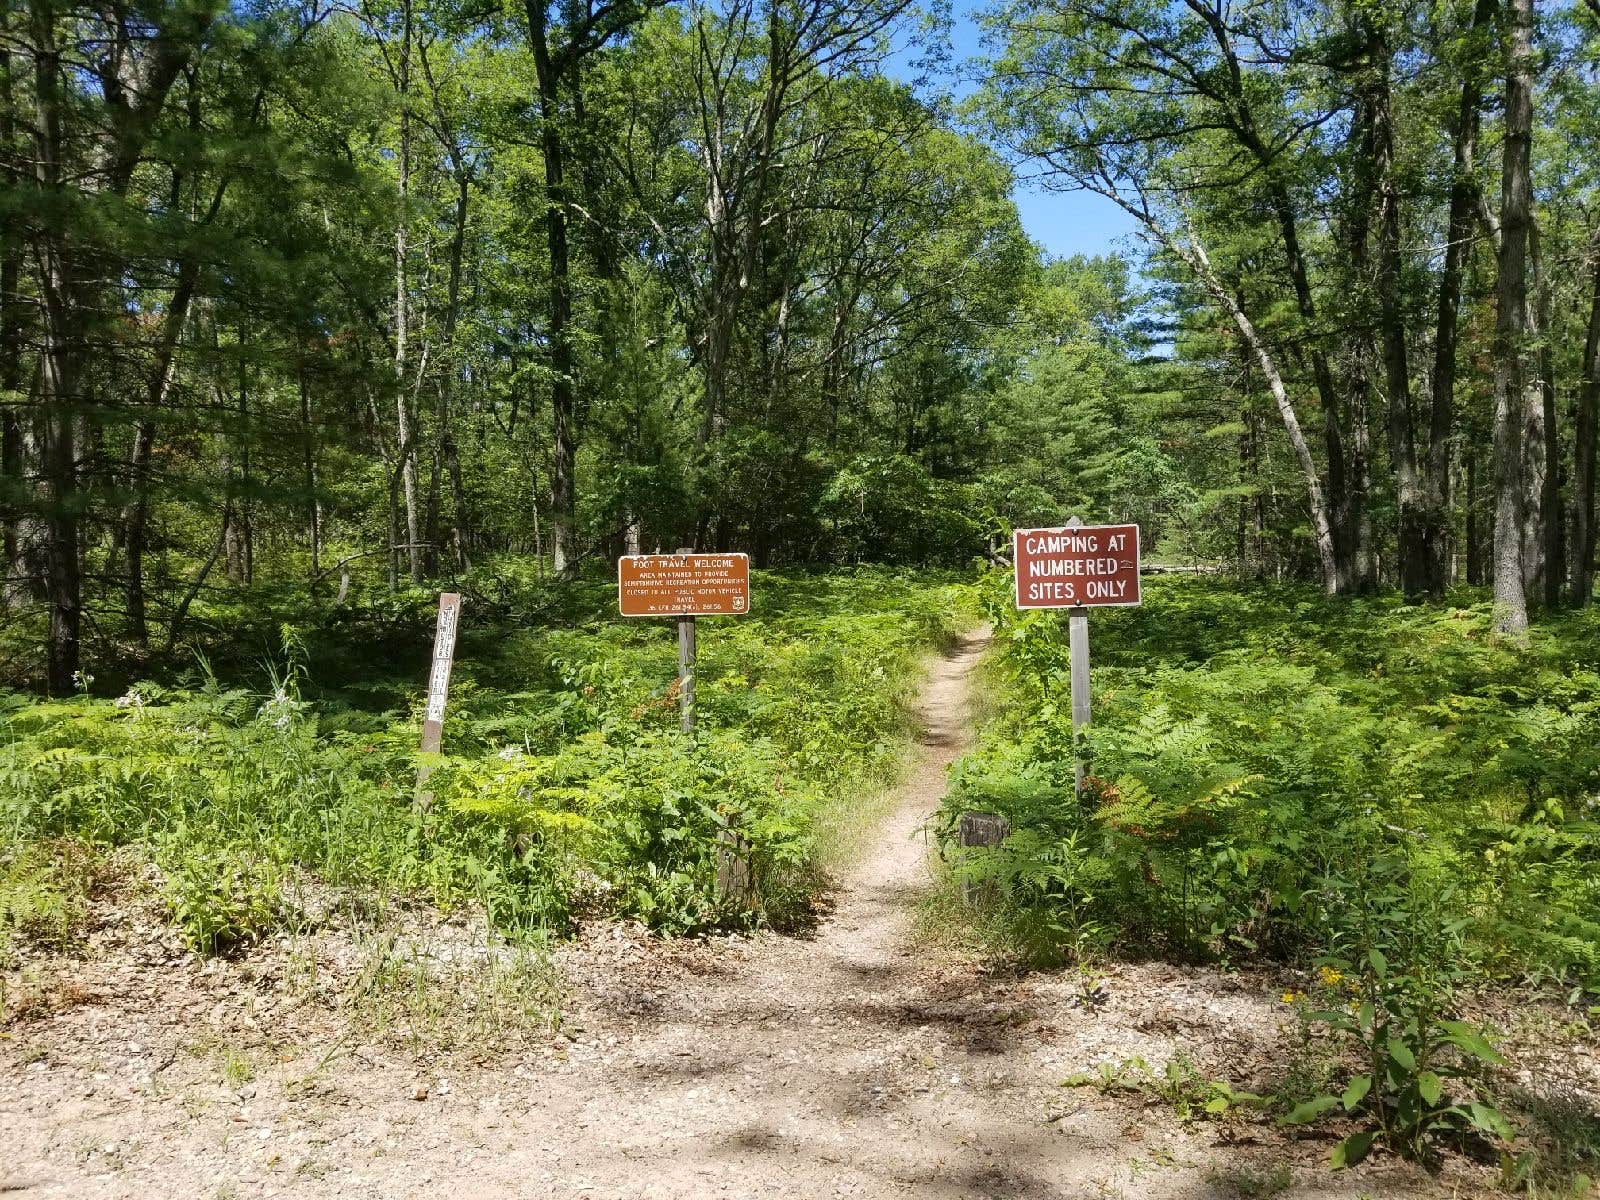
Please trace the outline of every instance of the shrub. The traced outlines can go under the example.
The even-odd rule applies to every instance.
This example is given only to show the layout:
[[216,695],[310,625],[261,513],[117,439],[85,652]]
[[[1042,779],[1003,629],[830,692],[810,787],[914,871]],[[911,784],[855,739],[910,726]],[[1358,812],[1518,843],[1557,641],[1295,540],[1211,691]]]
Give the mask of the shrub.
[[[435,804],[425,813],[414,802],[423,664],[431,613],[413,597],[330,615],[321,627],[277,621],[278,652],[256,689],[221,680],[206,666],[186,685],[139,683],[118,699],[0,703],[0,855],[66,836],[102,846],[136,842],[154,848],[174,919],[192,946],[207,953],[235,950],[293,915],[282,884],[303,869],[340,888],[481,906],[497,927],[518,935],[565,928],[586,908],[620,912],[675,933],[720,924],[801,917],[826,865],[817,858],[839,795],[873,788],[897,767],[919,655],[958,626],[963,588],[954,578],[865,569],[837,573],[758,576],[755,615],[706,625],[697,675],[702,731],[691,739],[678,731],[671,622],[620,623],[614,616],[614,588],[580,583],[569,589],[542,586],[515,572],[471,589],[445,732],[446,754],[430,759]],[[407,621],[415,671],[402,688],[388,660]],[[362,683],[329,689],[317,675],[326,654]],[[718,882],[732,870],[749,874],[753,898],[735,901]],[[378,658],[352,665],[345,636],[370,636]]]
[[1337,1162],[1356,1162],[1378,1141],[1409,1157],[1428,1158],[1440,1138],[1472,1135],[1508,1142],[1512,1129],[1491,1099],[1484,1076],[1499,1057],[1480,1030],[1458,1019],[1460,989],[1493,977],[1555,981],[1576,993],[1600,988],[1600,799],[1600,613],[1566,616],[1537,627],[1527,649],[1494,637],[1488,604],[1415,609],[1390,598],[1333,601],[1292,586],[1239,587],[1198,580],[1152,580],[1142,608],[1094,614],[1094,718],[1083,748],[1091,774],[1075,789],[1065,620],[1052,613],[1014,613],[1006,574],[996,573],[986,588],[999,649],[994,670],[1002,700],[976,751],[958,766],[939,826],[948,843],[962,811],[987,808],[1007,816],[1014,831],[1004,846],[968,858],[963,870],[1006,887],[1000,921],[1027,957],[1046,964],[1111,949],[1205,961],[1265,957],[1321,970],[1324,987],[1310,1020],[1354,1047],[1365,1067],[1298,1104],[1287,1119],[1305,1122],[1337,1109],[1362,1123],[1339,1147]]

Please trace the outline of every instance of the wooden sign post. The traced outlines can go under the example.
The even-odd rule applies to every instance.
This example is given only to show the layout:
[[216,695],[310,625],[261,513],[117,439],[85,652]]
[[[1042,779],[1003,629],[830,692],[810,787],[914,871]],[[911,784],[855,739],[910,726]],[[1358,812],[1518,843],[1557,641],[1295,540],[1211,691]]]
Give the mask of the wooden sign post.
[[[440,598],[420,748],[423,753],[438,753],[442,744],[442,729],[461,609],[461,596],[457,593],[441,593]],[[425,764],[419,767],[417,782],[417,806],[425,809],[432,803],[432,795],[423,789],[432,768]]]
[[697,646],[695,619],[699,616],[742,615],[750,611],[749,560],[745,554],[705,554],[682,548],[674,555],[628,555],[618,559],[619,611],[623,617],[676,616],[678,623],[680,728],[687,734],[695,729],[695,665]]
[[693,733],[696,723],[694,684],[694,671],[697,653],[695,616],[689,615],[678,617],[679,677],[679,689],[680,729],[686,733]]
[[1140,538],[1138,525],[1084,526],[1076,516],[1061,528],[1017,529],[1014,535],[1015,596],[1018,609],[1068,609],[1069,619],[1071,718],[1075,752],[1075,793],[1082,793],[1084,765],[1078,738],[1090,722],[1090,686],[1088,608],[1099,606],[1132,606],[1140,604]]

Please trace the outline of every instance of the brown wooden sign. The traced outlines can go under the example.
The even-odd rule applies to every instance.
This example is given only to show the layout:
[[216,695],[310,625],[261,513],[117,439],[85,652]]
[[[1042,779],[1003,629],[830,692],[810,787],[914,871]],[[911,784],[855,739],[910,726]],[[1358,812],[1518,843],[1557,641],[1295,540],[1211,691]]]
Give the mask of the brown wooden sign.
[[681,553],[677,554],[623,556],[618,560],[619,606],[623,617],[703,616],[742,615],[749,611],[750,601],[748,557],[744,554]]
[[1058,528],[1015,530],[1014,550],[1016,605],[1023,609],[1064,608],[1137,605],[1141,603],[1139,570],[1140,550],[1138,525],[1087,526],[1071,524]]

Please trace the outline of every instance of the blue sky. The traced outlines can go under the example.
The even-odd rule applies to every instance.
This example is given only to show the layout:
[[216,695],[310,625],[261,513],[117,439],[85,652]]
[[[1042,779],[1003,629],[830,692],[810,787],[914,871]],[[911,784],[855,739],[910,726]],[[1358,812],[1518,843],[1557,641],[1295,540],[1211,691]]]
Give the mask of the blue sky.
[[[1138,250],[1129,236],[1135,228],[1132,218],[1105,198],[1085,192],[1048,192],[1020,180],[1013,194],[1026,232],[1054,256],[1107,254],[1119,250],[1135,256]],[[970,9],[958,7],[951,31],[951,60],[961,77],[953,82],[953,91],[959,96],[969,93],[975,85],[970,60],[981,51],[979,32]],[[915,75],[911,54],[904,48],[890,57],[889,71],[906,79]]]
[[1127,237],[1135,228],[1132,218],[1103,197],[1090,193],[1043,193],[1020,184],[1014,195],[1024,227],[1030,236],[1054,256],[1062,257],[1073,254],[1102,255],[1119,250],[1134,257],[1138,252],[1135,242]]

